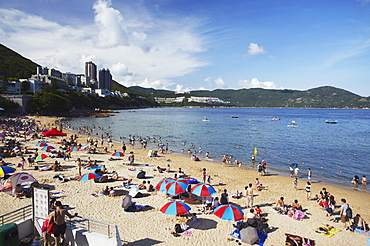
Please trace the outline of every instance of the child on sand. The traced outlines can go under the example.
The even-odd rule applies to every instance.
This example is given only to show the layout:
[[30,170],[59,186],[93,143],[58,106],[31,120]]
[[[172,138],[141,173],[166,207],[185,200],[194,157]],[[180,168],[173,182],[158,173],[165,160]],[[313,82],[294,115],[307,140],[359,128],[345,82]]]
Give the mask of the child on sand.
[[294,189],[297,190],[298,182],[298,178],[295,178],[293,182],[294,186]]

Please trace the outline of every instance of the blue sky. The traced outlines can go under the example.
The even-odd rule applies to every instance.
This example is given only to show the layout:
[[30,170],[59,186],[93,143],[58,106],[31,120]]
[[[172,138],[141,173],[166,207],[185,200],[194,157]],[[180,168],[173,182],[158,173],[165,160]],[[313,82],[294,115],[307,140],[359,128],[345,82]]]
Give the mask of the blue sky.
[[201,89],[234,89],[258,87],[276,89],[294,89],[303,90],[328,85],[348,90],[362,96],[370,96],[370,0],[285,0],[281,1],[271,0],[200,0],[196,1],[182,0],[99,0],[95,1],[81,0],[18,0],[10,1],[0,0],[0,43],[5,45],[41,65],[58,69],[63,72],[84,73],[84,61],[93,61],[101,68],[109,68],[115,80],[126,86],[135,85],[181,91]]

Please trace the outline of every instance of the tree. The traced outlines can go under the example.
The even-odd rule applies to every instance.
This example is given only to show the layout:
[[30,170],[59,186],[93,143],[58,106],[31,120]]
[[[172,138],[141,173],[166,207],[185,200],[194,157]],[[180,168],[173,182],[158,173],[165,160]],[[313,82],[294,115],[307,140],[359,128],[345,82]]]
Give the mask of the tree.
[[20,84],[21,93],[22,92],[27,92],[30,88],[30,86],[29,81],[22,81]]

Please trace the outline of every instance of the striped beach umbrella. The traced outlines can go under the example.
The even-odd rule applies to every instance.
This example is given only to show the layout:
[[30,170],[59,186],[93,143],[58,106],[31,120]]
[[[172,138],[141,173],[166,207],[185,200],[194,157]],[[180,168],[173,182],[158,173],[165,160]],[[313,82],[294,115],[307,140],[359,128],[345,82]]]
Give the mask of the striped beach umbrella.
[[75,147],[73,147],[70,151],[70,152],[79,151],[79,148]]
[[6,134],[4,133],[0,133],[0,137],[6,137]]
[[95,173],[87,173],[83,175],[77,180],[81,182],[82,181],[86,181],[97,178],[100,178],[101,176]]
[[55,147],[48,145],[50,146],[46,146],[42,148],[43,151],[55,149]]
[[36,162],[41,161],[50,156],[46,155],[48,154],[41,154],[37,156],[35,160]]
[[224,205],[221,205],[217,207],[214,211],[214,215],[224,220],[236,221],[243,220],[244,218],[244,214],[242,210],[238,207],[234,205],[228,204]]
[[171,178],[163,178],[165,179],[161,179],[157,184],[155,187],[156,190],[162,192],[166,191],[166,185],[171,182],[175,182],[175,180]]
[[162,213],[172,215],[180,215],[188,213],[191,209],[186,203],[178,201],[173,201],[166,203],[160,210]]
[[196,195],[202,197],[207,197],[211,196],[216,193],[215,189],[209,184],[201,183],[203,184],[196,184],[196,185],[192,187],[191,192]]
[[177,195],[186,192],[188,185],[187,183],[180,181],[174,181],[176,182],[171,182],[166,185],[166,192],[171,195]]
[[123,152],[115,152],[111,154],[111,156],[118,157],[124,157],[125,156]]
[[0,166],[0,175],[2,176],[6,174],[15,172],[16,170],[16,169],[11,167],[5,166]]
[[48,146],[48,144],[44,142],[39,142],[41,143],[36,144],[36,147],[43,147]]

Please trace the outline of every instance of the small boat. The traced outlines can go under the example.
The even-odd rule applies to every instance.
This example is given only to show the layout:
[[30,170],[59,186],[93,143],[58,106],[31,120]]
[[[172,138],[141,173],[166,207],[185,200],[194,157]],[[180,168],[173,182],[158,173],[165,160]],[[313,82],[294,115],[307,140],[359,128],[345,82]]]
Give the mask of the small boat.
[[279,117],[276,117],[272,118],[272,120],[280,120],[280,118]]
[[203,118],[203,121],[209,121],[209,120],[205,115]]
[[331,124],[337,124],[337,123],[336,119],[335,121],[326,120],[326,122],[324,123]]
[[231,118],[239,118],[239,116],[237,115],[232,115]]
[[291,124],[286,126],[291,127],[298,127],[298,124],[297,126],[295,121],[291,121]]

